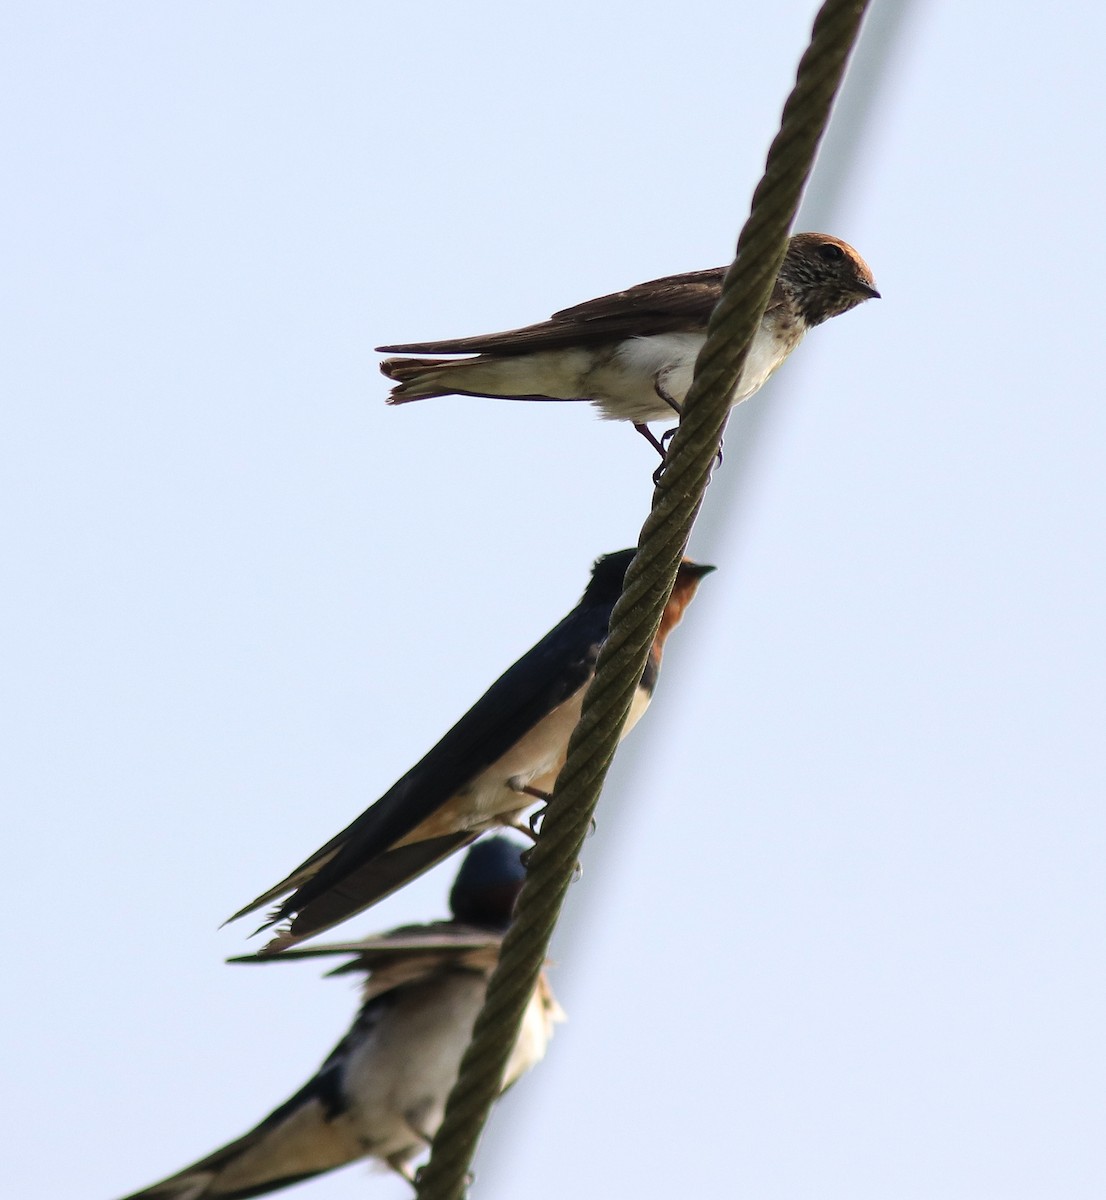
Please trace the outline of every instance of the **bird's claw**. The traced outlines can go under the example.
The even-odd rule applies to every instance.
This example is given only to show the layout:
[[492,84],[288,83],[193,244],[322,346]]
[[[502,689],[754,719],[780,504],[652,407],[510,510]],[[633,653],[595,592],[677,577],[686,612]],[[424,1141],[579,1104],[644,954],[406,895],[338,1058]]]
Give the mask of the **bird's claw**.
[[[667,467],[668,444],[677,432],[678,426],[665,431],[660,440],[660,444],[662,456],[662,462],[655,470],[652,477],[654,486],[658,486]],[[721,467],[723,460],[723,441],[720,440],[718,449],[708,471],[707,482],[709,483],[714,471]]]

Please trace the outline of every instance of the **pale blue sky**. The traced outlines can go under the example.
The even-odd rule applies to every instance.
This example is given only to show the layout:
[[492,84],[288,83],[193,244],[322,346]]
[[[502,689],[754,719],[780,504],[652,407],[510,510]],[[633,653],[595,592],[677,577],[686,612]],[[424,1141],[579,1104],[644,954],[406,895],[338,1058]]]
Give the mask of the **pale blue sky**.
[[[15,1140],[0,1169],[3,1194],[34,1200],[107,1200],[158,1178],[242,1132],[300,1084],[346,1027],[356,996],[310,963],[249,970],[221,964],[255,944],[220,922],[357,815],[577,599],[594,555],[633,543],[651,495],[652,452],[624,425],[599,424],[586,408],[450,399],[389,411],[372,345],[511,327],[607,290],[728,260],[817,4],[415,5],[184,2],[8,5],[0,20],[5,170],[0,549],[6,569],[0,699],[8,856],[7,983],[0,1018]],[[557,990],[570,1015],[544,1064],[496,1112],[473,1198],[747,1196],[762,1200],[1098,1200],[1103,1194],[1106,791],[1106,435],[1101,364],[1106,14],[1092,3],[1042,10],[918,2],[903,27],[831,223],[868,258],[885,298],[818,330],[734,424],[691,552],[718,565],[670,647],[656,703],[617,761],[555,951]],[[344,936],[442,915],[452,864],[342,928]],[[406,1186],[358,1167],[288,1193],[316,1200],[404,1197]]]

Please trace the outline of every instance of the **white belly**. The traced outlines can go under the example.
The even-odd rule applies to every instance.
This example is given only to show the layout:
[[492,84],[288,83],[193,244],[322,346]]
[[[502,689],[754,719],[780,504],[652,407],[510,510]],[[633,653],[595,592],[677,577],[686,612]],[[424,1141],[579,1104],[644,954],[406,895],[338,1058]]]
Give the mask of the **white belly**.
[[[690,387],[696,359],[706,339],[705,331],[668,333],[634,337],[607,346],[566,348],[515,355],[490,354],[429,365],[419,373],[417,380],[407,383],[408,398],[455,393],[522,399],[589,400],[598,407],[605,418],[637,422],[676,421],[677,415],[665,396],[681,406]],[[758,329],[732,399],[735,405],[757,391],[801,340],[803,329],[799,321],[775,321]]]
[[350,1103],[348,1118],[366,1151],[382,1158],[407,1152],[416,1153],[422,1144],[422,1136],[432,1136],[440,1125],[446,1101],[486,991],[486,977],[476,973],[459,973],[446,980],[439,979],[406,988],[382,1005],[378,1024],[349,1056],[343,1086]]
[[[543,792],[551,792],[565,761],[569,739],[578,721],[586,688],[582,689],[556,708],[495,763],[484,771],[463,793],[458,793],[433,820],[443,824],[443,829],[485,829],[494,827],[502,817],[518,813],[535,805],[536,798],[520,790],[528,786]],[[622,736],[626,736],[643,714],[651,697],[644,689],[638,688],[635,694]]]
[[696,358],[705,340],[705,333],[671,333],[629,339],[621,344],[613,355],[594,369],[586,379],[587,392],[606,419],[622,419],[636,422],[663,421],[675,423],[679,415],[658,393],[658,385],[678,404],[682,404],[690,385]]
[[[343,1088],[351,1103],[348,1120],[368,1152],[383,1158],[417,1148],[421,1135],[433,1137],[441,1123],[444,1109],[486,992],[488,977],[476,972],[461,972],[401,989],[393,1003],[384,1002],[379,1022],[348,1060]],[[527,1006],[519,1036],[504,1076],[510,1084],[543,1057],[552,1031],[552,1022],[545,1014],[536,992]]]
[[582,688],[543,719],[494,764],[481,773],[464,793],[464,810],[469,816],[465,823],[470,828],[486,828],[496,824],[498,818],[531,807],[537,800],[520,789],[529,786],[544,791],[550,790],[564,763],[569,739],[578,721],[585,689]]
[[[659,395],[658,387],[679,405],[683,404],[691,384],[696,359],[706,339],[705,333],[671,333],[628,339],[611,358],[594,369],[585,380],[587,391],[607,419],[622,419],[636,422],[663,421],[674,423],[678,418],[673,408]],[[783,338],[773,329],[770,333],[761,326],[754,338],[730,403],[737,404],[754,394],[778,368],[801,338],[801,333]]]

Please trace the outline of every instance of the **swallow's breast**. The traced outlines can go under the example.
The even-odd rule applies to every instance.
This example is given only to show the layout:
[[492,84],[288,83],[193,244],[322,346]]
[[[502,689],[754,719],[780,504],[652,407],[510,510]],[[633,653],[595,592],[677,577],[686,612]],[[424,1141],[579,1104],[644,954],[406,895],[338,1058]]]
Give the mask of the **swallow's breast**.
[[796,317],[783,314],[767,316],[755,335],[741,372],[732,403],[737,404],[753,395],[782,364],[802,339],[806,326]]

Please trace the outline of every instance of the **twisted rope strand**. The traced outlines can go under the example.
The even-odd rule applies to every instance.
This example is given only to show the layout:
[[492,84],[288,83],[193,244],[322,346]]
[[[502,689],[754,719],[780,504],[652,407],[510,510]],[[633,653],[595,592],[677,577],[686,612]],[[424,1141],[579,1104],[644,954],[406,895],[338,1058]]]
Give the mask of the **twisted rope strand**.
[[561,772],[530,859],[526,881],[441,1126],[417,1185],[418,1200],[463,1200],[469,1168],[537,979],[637,686],[701,503],[729,412],[729,401],[783,259],[789,232],[868,0],[826,0],[819,12],[758,185],[700,355],[691,388],[617,605]]

